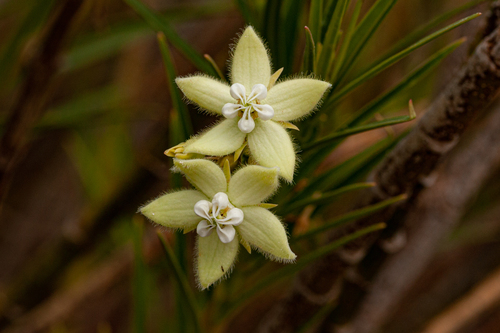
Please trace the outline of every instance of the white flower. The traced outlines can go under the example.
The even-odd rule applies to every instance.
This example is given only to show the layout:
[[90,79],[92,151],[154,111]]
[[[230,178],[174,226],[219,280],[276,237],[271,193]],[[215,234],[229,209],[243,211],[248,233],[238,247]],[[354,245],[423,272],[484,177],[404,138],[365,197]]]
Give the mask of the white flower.
[[271,66],[268,54],[264,45],[251,26],[247,27],[235,47],[231,69],[231,86],[227,84],[203,75],[198,75],[176,79],[177,84],[187,98],[207,111],[227,118],[200,136],[193,139],[183,147],[183,154],[197,154],[219,156],[231,154],[243,146],[246,140],[251,154],[258,164],[267,167],[279,167],[280,176],[290,181],[293,179],[296,157],[292,141],[284,126],[286,122],[297,120],[306,116],[314,110],[325,92],[331,86],[329,82],[308,78],[300,78],[285,80],[274,84],[279,74],[271,75]]
[[230,203],[227,194],[219,191],[213,198],[212,202],[205,200],[201,200],[196,203],[194,207],[194,211],[196,214],[204,219],[197,225],[197,232],[199,236],[206,237],[210,235],[214,228],[217,228],[217,233],[220,240],[224,243],[229,243],[234,239],[236,231],[233,226],[240,225],[243,221],[244,215],[242,210],[234,207]]
[[254,117],[258,117],[264,121],[271,119],[274,115],[274,110],[269,104],[262,104],[259,102],[267,97],[267,88],[262,84],[257,84],[253,86],[251,93],[247,97],[245,88],[242,84],[236,83],[231,86],[230,91],[231,96],[237,100],[237,103],[226,103],[222,109],[223,116],[229,119],[235,118],[239,113],[241,118],[238,123],[238,126],[241,131],[245,133],[250,133],[255,127]]

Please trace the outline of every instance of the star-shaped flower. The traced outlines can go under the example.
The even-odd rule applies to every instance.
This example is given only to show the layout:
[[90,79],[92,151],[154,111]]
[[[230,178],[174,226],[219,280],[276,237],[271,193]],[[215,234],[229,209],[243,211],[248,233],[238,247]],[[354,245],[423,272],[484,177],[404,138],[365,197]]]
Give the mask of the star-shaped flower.
[[278,168],[268,168],[252,165],[241,168],[228,180],[222,170],[214,163],[205,159],[177,160],[173,161],[177,169],[182,172],[197,190],[184,190],[163,195],[141,208],[140,212],[154,222],[168,228],[181,229],[185,232],[196,230],[198,235],[196,261],[198,282],[203,289],[208,287],[229,273],[235,261],[240,243],[249,251],[253,247],[266,254],[269,258],[281,261],[292,261],[296,257],[289,247],[286,231],[278,218],[260,204],[278,188]]
[[184,146],[184,154],[199,154],[215,156],[222,156],[230,154],[242,147],[246,140],[251,153],[258,164],[267,167],[279,167],[281,176],[287,180],[292,181],[295,167],[295,153],[291,138],[284,128],[287,122],[303,118],[314,110],[325,92],[331,86],[329,82],[308,78],[296,78],[275,83],[280,71],[271,76],[271,66],[268,53],[263,43],[250,25],[241,36],[235,48],[231,66],[231,86],[215,79],[202,75],[198,75],[176,79],[177,84],[187,98],[208,112],[223,116],[227,118]]

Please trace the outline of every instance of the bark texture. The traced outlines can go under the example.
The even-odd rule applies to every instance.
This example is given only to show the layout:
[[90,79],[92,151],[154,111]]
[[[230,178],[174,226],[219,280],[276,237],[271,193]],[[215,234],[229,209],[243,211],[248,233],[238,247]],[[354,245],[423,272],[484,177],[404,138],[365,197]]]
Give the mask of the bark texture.
[[[372,203],[407,192],[410,196],[420,186],[430,186],[436,180],[432,173],[441,157],[455,146],[463,133],[477,115],[481,113],[497,94],[500,87],[500,29],[498,28],[481,41],[458,75],[449,84],[406,138],[390,153],[373,173],[371,177],[378,184],[359,201],[365,204]],[[337,294],[329,292],[348,278],[352,277],[349,267],[353,267],[363,259],[371,245],[378,239],[378,235],[370,234],[347,245],[337,253],[305,269],[297,278],[288,295],[276,304],[274,309],[262,320],[260,328],[260,332],[293,332],[310,318],[310,314],[316,312],[322,305],[335,300]],[[340,233],[348,233],[374,223],[382,221],[389,221],[389,229],[396,228],[396,219],[388,220],[394,211],[388,210],[379,215],[357,222]],[[404,242],[395,237],[394,243],[387,247],[392,251],[396,251]],[[347,312],[352,311],[347,303],[343,305]],[[323,302],[310,301],[312,295]],[[300,307],[296,304],[298,299],[302,300]],[[301,308],[307,308],[307,312],[302,312]],[[334,237],[340,236],[338,231]],[[322,267],[332,267],[326,270]]]

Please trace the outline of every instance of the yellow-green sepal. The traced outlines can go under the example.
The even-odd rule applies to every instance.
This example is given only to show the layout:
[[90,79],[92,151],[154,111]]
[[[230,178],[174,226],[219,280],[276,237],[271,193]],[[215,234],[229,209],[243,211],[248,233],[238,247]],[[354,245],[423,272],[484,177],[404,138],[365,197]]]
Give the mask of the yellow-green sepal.
[[201,159],[185,160],[174,159],[174,164],[177,169],[183,173],[190,183],[208,197],[209,202],[217,192],[227,192],[227,182],[224,174],[221,168],[216,164],[208,160]]
[[238,207],[256,205],[263,201],[275,192],[279,184],[277,168],[267,168],[259,166],[251,165],[243,168],[236,172],[231,178],[228,188],[228,195],[231,202]]
[[306,78],[283,81],[275,85],[268,93],[267,98],[261,102],[273,106],[274,112],[273,120],[278,121],[290,121],[304,117],[314,110],[324,94],[332,85],[327,82],[319,80]]
[[205,237],[197,236],[197,256],[196,260],[197,264],[197,275],[198,281],[202,289],[206,289],[230,272],[237,255],[239,244],[238,236],[236,237],[230,242],[225,244],[221,242],[216,232],[214,230],[211,234]]
[[177,192],[166,194],[161,196],[140,208],[140,212],[149,219],[155,223],[169,228],[187,230],[193,230],[200,221],[202,219],[194,213],[194,205],[201,200],[208,200],[208,197],[196,190],[183,190]]
[[297,257],[290,248],[286,232],[280,220],[272,213],[266,209],[261,207],[254,206],[252,207],[243,207],[242,210],[244,213],[244,221],[236,227],[237,231],[245,241],[254,246],[266,254],[272,259],[280,261],[292,261]]
[[226,84],[209,77],[201,75],[189,76],[191,77],[177,78],[175,81],[180,89],[189,100],[195,103],[202,108],[212,113],[218,114],[222,114],[222,107],[227,103],[234,103],[234,99],[230,96],[230,87]]

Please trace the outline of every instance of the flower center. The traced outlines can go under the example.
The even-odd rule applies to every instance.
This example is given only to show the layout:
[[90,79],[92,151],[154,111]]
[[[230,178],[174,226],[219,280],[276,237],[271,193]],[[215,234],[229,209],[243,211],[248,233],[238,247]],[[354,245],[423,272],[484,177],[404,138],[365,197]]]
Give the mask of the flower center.
[[230,243],[234,238],[236,233],[234,226],[242,223],[244,216],[243,211],[231,205],[226,194],[222,192],[219,192],[213,197],[212,202],[205,200],[201,200],[196,203],[194,207],[194,212],[200,217],[204,219],[198,223],[197,230],[198,236],[205,237],[212,233],[215,228],[219,238],[224,243]]
[[258,116],[261,120],[270,120],[274,115],[274,110],[269,104],[262,104],[259,102],[267,97],[267,88],[262,84],[257,84],[253,86],[251,93],[247,97],[245,88],[242,84],[236,83],[231,86],[230,91],[231,96],[236,99],[237,103],[226,103],[222,109],[222,114],[227,118],[233,118],[237,116],[241,118],[238,123],[238,126],[241,131],[245,133],[250,133],[255,127],[255,120]]

